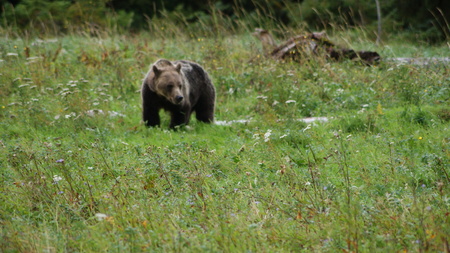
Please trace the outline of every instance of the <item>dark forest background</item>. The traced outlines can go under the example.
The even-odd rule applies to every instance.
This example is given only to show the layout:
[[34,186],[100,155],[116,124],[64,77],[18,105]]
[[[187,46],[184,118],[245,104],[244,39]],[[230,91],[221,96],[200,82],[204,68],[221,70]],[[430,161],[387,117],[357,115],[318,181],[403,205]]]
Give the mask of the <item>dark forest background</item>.
[[[329,29],[333,26],[353,26],[373,28],[375,32],[379,21],[377,14],[377,0],[259,0],[173,0],[169,1],[157,0],[54,0],[14,0],[10,1],[0,0],[1,7],[0,22],[1,27],[9,27],[18,31],[37,30],[50,27],[53,32],[63,33],[69,30],[88,26],[101,28],[106,27],[114,27],[119,31],[136,32],[147,29],[152,21],[166,19],[186,26],[200,22],[204,24],[212,23],[219,17],[230,21],[230,25],[238,25],[237,20],[244,22],[250,27],[262,26],[262,19],[270,20],[276,24],[315,30]],[[450,0],[378,0],[381,16],[382,30],[391,33],[398,33],[402,32],[414,34],[420,33],[420,38],[433,43],[450,39]]]

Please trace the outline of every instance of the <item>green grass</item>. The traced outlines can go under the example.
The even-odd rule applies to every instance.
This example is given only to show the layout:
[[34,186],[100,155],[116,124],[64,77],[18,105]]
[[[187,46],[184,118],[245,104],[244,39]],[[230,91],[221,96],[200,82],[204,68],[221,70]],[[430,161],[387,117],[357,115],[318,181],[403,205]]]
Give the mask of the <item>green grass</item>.
[[[1,180],[0,217],[1,231],[0,248],[2,252],[200,252],[280,252],[287,251],[349,252],[448,251],[450,232],[449,160],[450,78],[448,64],[424,67],[383,63],[373,67],[362,66],[352,62],[337,63],[312,60],[303,63],[277,62],[262,58],[259,42],[246,33],[213,37],[173,32],[155,31],[151,33],[94,37],[68,35],[49,40],[0,38],[0,166]],[[163,113],[163,127],[147,129],[141,122],[140,84],[150,64],[159,58],[194,60],[203,65],[211,75],[217,91],[216,120],[249,119],[249,123],[226,126],[202,124],[193,119],[190,126],[176,131],[168,130],[169,117]],[[349,46],[379,51],[383,57],[412,56],[449,57],[448,47],[426,47],[420,44],[391,42],[377,48],[369,41],[361,39]],[[296,120],[311,116],[327,116],[330,122],[307,124]],[[340,32],[333,35],[336,41],[352,41],[353,33]]]

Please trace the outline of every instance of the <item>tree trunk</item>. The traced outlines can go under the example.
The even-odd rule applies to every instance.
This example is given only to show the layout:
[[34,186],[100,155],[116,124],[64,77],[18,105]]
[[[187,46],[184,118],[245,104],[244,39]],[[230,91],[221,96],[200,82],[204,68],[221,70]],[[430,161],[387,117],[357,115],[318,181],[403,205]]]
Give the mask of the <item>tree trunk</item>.
[[378,27],[378,29],[376,43],[378,46],[381,42],[381,35],[382,31],[381,20],[381,10],[379,0],[375,0],[377,11]]

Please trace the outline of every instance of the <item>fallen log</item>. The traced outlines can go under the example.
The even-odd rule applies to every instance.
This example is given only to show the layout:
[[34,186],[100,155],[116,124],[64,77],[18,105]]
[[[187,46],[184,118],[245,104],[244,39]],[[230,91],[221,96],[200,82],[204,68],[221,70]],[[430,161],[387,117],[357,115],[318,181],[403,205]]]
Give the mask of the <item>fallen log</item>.
[[276,60],[282,60],[291,59],[299,62],[305,58],[316,57],[339,61],[344,59],[348,59],[361,62],[365,64],[372,65],[379,61],[381,58],[377,52],[371,51],[357,51],[345,48],[341,48],[337,46],[329,40],[324,32],[317,33],[317,32],[307,34],[293,37],[284,42],[280,45],[276,45],[275,41],[272,36],[266,29],[256,28],[253,35],[260,39],[262,43],[264,54]]

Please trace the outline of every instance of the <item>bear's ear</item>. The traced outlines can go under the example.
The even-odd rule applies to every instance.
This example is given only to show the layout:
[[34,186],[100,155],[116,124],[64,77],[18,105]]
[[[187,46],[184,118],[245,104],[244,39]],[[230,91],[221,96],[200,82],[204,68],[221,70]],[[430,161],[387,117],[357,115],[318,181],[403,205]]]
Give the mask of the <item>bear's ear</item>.
[[179,63],[175,66],[177,72],[181,73],[179,72],[181,72],[182,65],[183,64]]
[[158,68],[156,65],[153,65],[152,70],[154,73],[156,77],[160,75],[162,71],[159,69]]

